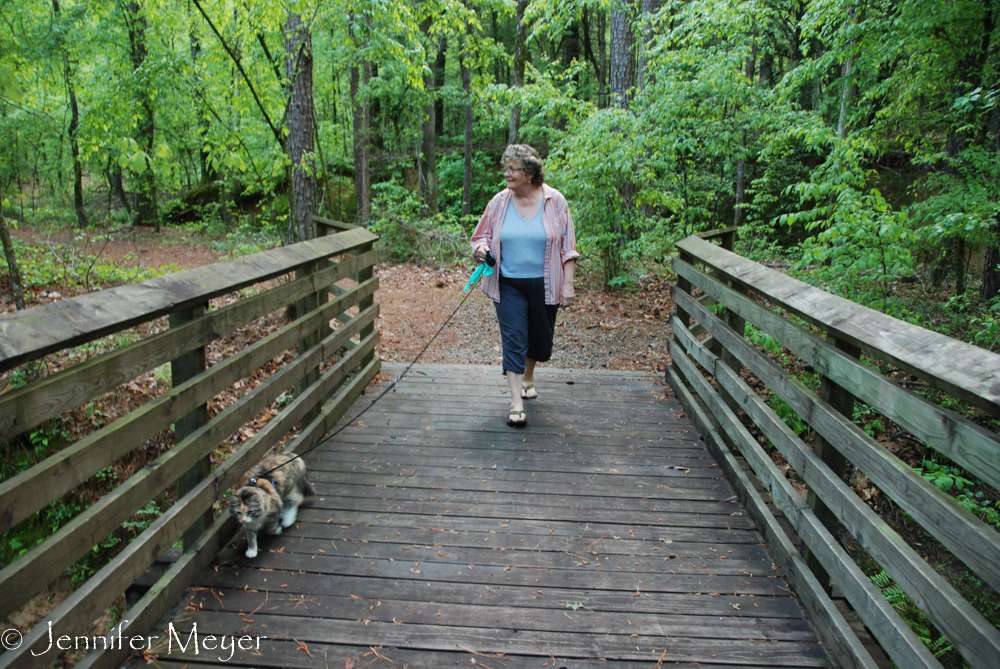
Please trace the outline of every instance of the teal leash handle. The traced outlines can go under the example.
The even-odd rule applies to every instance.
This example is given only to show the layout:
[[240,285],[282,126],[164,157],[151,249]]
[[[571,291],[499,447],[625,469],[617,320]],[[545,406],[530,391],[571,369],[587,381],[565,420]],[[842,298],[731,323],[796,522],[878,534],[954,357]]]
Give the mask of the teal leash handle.
[[478,266],[463,289],[463,292],[466,292],[479,281],[481,277],[489,276],[493,274],[494,272],[493,268],[485,263]]

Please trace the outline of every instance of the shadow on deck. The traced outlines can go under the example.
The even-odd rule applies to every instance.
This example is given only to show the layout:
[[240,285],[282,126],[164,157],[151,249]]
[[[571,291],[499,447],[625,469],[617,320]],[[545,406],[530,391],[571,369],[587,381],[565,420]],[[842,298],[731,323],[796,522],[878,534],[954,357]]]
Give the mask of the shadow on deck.
[[[730,667],[830,667],[830,660],[719,469],[670,391],[657,377],[639,373],[544,369],[539,372],[539,400],[526,403],[529,425],[521,430],[506,426],[507,389],[496,367],[420,365],[356,423],[308,456],[310,476],[320,494],[300,510],[299,521],[282,536],[263,538],[261,555],[250,561],[229,547],[160,625],[154,651],[159,667],[209,666],[361,668],[371,666],[595,667],[608,668],[719,664]],[[227,648],[206,649],[207,635],[227,635]],[[197,625],[199,652],[195,655],[188,634]],[[353,407],[355,413],[375,396],[370,392]],[[404,367],[384,365],[393,377]]]

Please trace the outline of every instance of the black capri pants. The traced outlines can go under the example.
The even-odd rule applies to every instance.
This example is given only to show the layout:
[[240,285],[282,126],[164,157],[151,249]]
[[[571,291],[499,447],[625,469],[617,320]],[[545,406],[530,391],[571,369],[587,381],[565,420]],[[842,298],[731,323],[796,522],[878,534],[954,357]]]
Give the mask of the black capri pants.
[[503,370],[523,375],[527,356],[538,362],[547,362],[551,358],[558,305],[546,305],[543,277],[523,279],[501,277],[499,281],[500,301],[495,303],[503,347]]

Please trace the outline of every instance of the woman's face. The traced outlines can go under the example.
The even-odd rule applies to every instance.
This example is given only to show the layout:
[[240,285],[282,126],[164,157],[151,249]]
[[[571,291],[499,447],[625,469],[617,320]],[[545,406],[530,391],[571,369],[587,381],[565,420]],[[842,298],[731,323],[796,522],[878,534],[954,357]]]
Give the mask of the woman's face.
[[522,189],[530,184],[530,179],[523,169],[520,162],[515,160],[511,160],[506,163],[504,169],[504,176],[506,180],[508,188],[512,190]]

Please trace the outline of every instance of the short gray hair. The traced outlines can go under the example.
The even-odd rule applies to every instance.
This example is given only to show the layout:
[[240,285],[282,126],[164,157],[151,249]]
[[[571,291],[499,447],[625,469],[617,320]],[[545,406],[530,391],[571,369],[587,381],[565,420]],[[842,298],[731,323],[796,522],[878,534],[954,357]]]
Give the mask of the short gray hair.
[[526,144],[509,144],[505,150],[502,157],[502,165],[506,166],[507,162],[514,160],[520,162],[522,169],[529,178],[530,183],[536,186],[542,186],[545,178],[542,159],[534,148]]

